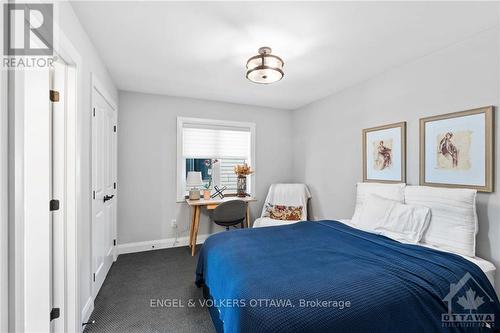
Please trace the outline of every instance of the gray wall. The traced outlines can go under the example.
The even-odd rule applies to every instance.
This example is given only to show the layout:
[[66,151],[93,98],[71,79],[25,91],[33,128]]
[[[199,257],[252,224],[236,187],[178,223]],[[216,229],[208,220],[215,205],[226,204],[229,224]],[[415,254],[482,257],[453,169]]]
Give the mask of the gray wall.
[[[128,92],[120,92],[119,100],[118,163],[118,244],[164,239],[177,236],[187,236],[190,219],[190,213],[186,203],[176,203],[176,122],[178,116],[252,122],[256,123],[256,195],[259,201],[250,205],[252,218],[259,216],[269,185],[278,182],[288,182],[292,180],[292,152],[291,137],[292,118],[289,111],[201,100]],[[203,211],[199,234],[206,234],[218,230],[208,219]],[[177,230],[171,227],[171,219],[176,219],[178,224]]]
[[[401,121],[407,121],[407,183],[418,184],[419,180],[418,142],[419,134],[419,118],[490,105],[498,106],[500,102],[499,29],[495,28],[481,33],[413,62],[383,73],[367,81],[293,112],[294,136],[294,180],[308,183],[312,192],[312,216],[319,218],[350,218],[353,212],[355,197],[355,183],[362,180],[361,159],[361,129]],[[478,255],[491,261],[500,269],[500,188],[499,135],[496,135],[496,175],[495,192],[491,194],[479,194],[478,201],[479,224]],[[500,272],[496,273],[496,285],[500,287]]]

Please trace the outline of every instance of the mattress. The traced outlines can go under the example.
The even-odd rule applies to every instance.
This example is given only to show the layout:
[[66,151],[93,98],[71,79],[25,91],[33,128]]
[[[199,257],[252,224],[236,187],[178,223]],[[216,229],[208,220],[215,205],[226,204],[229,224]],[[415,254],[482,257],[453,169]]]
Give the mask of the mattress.
[[[496,267],[490,262],[486,260],[479,257],[471,257],[459,254],[457,254],[477,265],[485,274],[494,288],[496,283],[494,283],[495,277]],[[351,223],[351,219],[338,219],[338,221],[352,227],[356,227]],[[447,252],[451,252],[436,247],[431,245],[423,244],[419,244],[422,246],[437,250]]]

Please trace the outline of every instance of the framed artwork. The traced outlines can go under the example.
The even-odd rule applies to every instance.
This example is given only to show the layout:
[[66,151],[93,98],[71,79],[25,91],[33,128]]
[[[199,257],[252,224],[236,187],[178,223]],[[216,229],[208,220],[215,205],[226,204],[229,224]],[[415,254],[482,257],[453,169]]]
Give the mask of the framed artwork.
[[402,122],[365,129],[362,130],[363,162],[363,182],[376,182],[399,183],[406,182],[406,122]]
[[493,192],[493,151],[494,147],[493,138],[494,123],[493,106],[481,108],[420,119],[420,185],[469,188],[484,192]]

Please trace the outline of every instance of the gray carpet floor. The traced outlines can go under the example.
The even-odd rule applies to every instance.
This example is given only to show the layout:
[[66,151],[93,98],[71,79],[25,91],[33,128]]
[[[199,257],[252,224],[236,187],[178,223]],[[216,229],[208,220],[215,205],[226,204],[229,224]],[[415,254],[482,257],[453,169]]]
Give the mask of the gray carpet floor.
[[[95,301],[95,308],[89,320],[96,320],[95,324],[87,325],[84,332],[178,332],[215,332],[208,310],[200,306],[192,307],[187,306],[188,299],[192,299],[196,302],[202,298],[202,290],[197,288],[194,284],[197,257],[191,257],[189,249],[185,247],[175,248],[120,255],[117,260],[112,266]],[[151,299],[155,300],[180,299],[185,307],[151,307]]]

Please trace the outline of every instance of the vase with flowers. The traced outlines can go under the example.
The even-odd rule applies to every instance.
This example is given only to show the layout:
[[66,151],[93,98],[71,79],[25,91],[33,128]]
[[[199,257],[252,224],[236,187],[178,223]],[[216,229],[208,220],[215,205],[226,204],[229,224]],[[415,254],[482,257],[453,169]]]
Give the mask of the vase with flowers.
[[237,196],[240,197],[246,197],[247,195],[247,176],[248,176],[254,173],[254,171],[251,167],[247,165],[247,163],[242,164],[244,165],[237,165],[234,167],[234,171],[237,176]]
[[213,165],[219,161],[216,159],[205,159],[204,163],[207,169],[207,171],[209,182],[204,185],[203,196],[205,200],[209,200],[211,196],[212,183],[213,177]]

